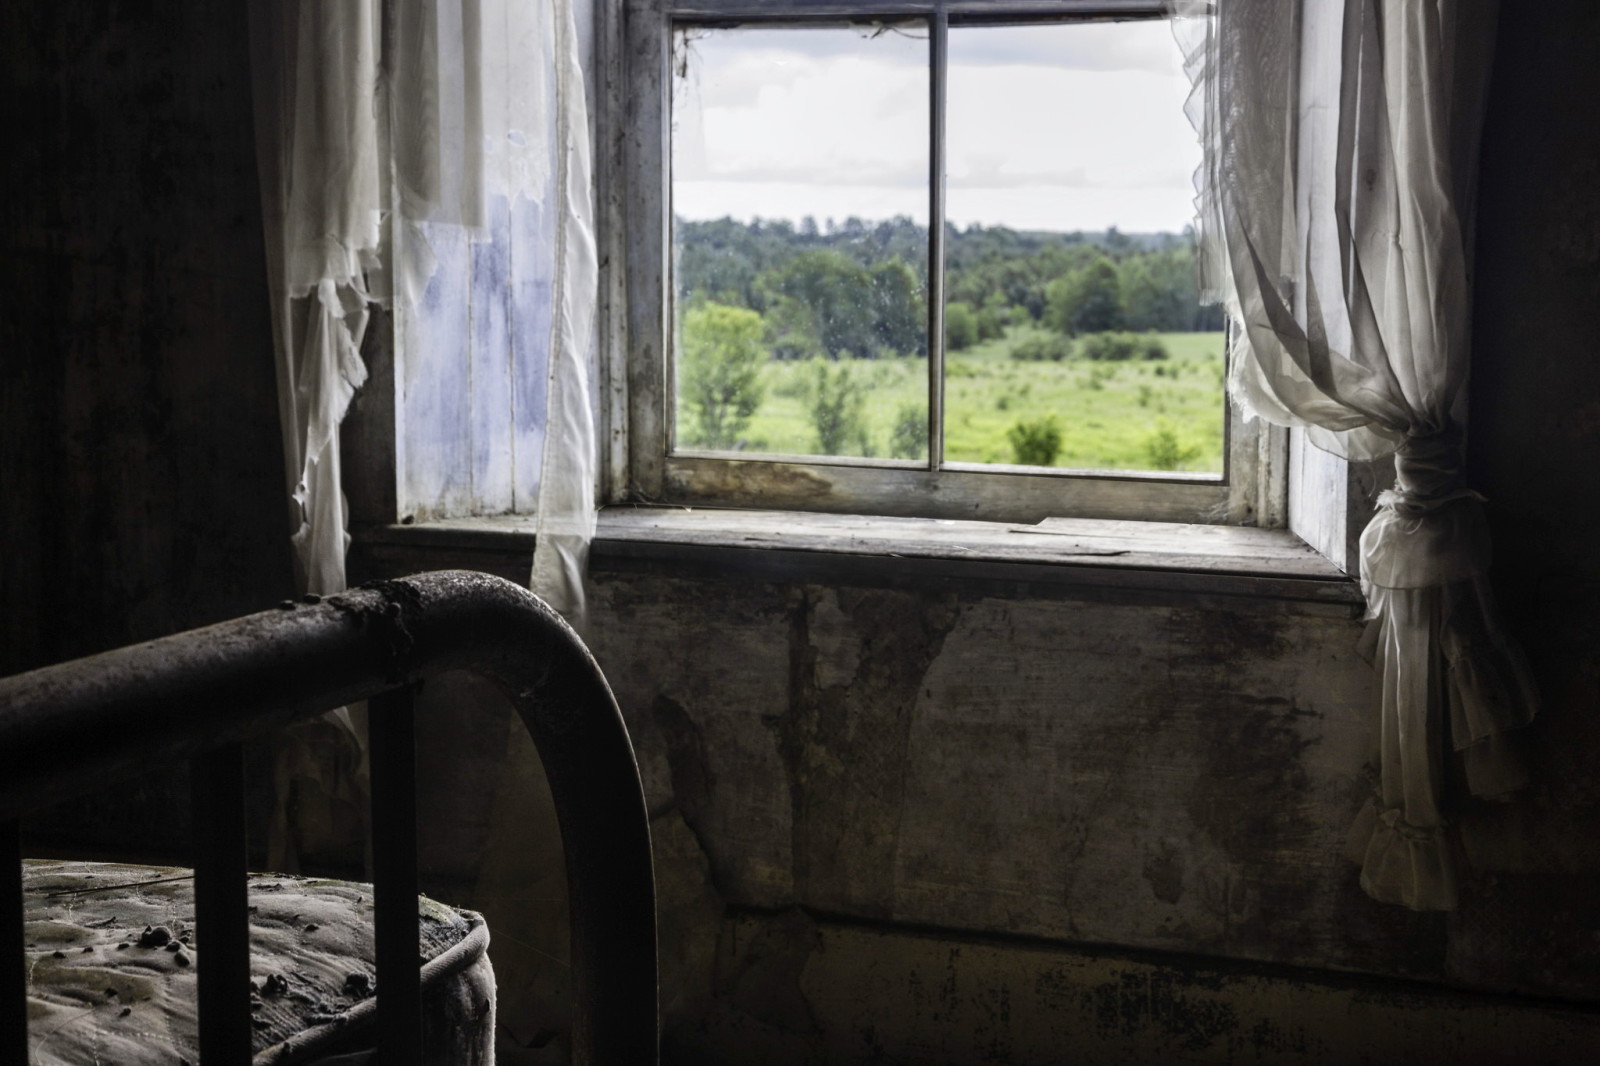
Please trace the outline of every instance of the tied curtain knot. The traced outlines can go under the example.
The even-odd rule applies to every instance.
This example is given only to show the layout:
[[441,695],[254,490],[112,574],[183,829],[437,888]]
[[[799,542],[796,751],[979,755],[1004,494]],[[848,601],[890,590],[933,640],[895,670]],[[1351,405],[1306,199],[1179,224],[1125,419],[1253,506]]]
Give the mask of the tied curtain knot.
[[1459,428],[1452,425],[1440,430],[1409,434],[1395,452],[1395,487],[1380,496],[1380,505],[1391,507],[1403,517],[1419,517],[1456,500],[1468,498],[1482,500],[1480,496],[1465,486],[1462,470],[1464,457],[1463,436]]
[[1416,826],[1406,821],[1402,809],[1390,808],[1382,811],[1379,817],[1385,827],[1411,843],[1431,843],[1437,839],[1445,827],[1446,822],[1436,826]]
[[1463,477],[1463,435],[1457,426],[1448,426],[1437,431],[1409,434],[1395,453],[1396,485],[1378,496],[1379,510],[1361,536],[1362,578],[1370,605],[1376,606],[1376,589],[1412,589],[1432,587],[1483,576],[1490,562],[1490,541],[1482,496],[1466,486]]

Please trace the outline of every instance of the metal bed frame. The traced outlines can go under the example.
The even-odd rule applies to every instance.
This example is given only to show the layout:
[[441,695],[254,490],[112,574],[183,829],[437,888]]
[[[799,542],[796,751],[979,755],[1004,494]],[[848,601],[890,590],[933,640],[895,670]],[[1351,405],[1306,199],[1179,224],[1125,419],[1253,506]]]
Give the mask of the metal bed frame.
[[27,811],[87,793],[177,759],[191,760],[197,926],[205,951],[197,958],[202,1066],[246,1066],[251,1060],[243,743],[292,721],[369,698],[379,1063],[412,1066],[420,1061],[420,990],[417,927],[415,754],[412,694],[418,683],[449,670],[469,671],[492,681],[512,702],[532,736],[546,770],[561,829],[570,900],[574,995],[573,1062],[598,1065],[655,1063],[658,1030],[655,903],[647,811],[629,736],[608,684],[580,639],[549,606],[511,582],[475,572],[445,571],[378,583],[325,599],[313,596],[221,624],[0,680],[0,868],[0,955],[12,959],[0,968],[0,1066],[26,1066],[28,1050],[19,820]]

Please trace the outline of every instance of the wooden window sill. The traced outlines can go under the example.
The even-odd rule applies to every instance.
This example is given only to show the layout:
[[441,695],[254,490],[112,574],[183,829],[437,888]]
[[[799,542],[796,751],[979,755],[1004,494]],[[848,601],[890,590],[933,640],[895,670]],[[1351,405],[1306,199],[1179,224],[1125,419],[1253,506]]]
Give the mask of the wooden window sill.
[[[1036,524],[819,514],[802,512],[670,507],[608,507],[601,512],[590,564],[596,572],[654,570],[692,573],[715,579],[886,584],[907,587],[994,582],[1054,595],[1094,592],[1094,598],[1243,598],[1286,606],[1292,603],[1354,618],[1364,604],[1357,584],[1291,532],[1230,526],[1051,518]],[[408,548],[452,566],[451,554],[531,553],[535,539],[532,520],[525,516],[488,516],[366,528],[357,534],[363,546]]]

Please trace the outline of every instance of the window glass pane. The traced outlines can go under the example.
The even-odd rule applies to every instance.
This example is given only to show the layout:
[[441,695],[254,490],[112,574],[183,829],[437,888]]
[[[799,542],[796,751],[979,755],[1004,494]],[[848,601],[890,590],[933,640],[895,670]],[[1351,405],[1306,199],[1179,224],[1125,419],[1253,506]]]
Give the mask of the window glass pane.
[[951,28],[947,90],[946,457],[952,461],[1113,470],[1223,471],[1224,351],[1220,310],[1197,306],[1190,222],[1199,146],[1182,110],[1189,88],[1169,24],[1158,21]]
[[928,172],[928,79],[925,23],[884,27],[680,29],[675,35],[672,116],[675,450],[915,459],[925,457],[927,380],[926,295]]

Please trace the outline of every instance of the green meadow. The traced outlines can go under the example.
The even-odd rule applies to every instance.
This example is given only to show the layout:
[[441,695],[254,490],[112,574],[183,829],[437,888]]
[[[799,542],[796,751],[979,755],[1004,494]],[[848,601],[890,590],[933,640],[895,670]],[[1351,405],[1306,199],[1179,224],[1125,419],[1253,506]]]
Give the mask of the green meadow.
[[[1009,464],[1017,461],[1008,433],[1016,424],[1053,418],[1062,444],[1052,465],[1061,468],[1117,470],[1175,469],[1196,472],[1222,472],[1223,452],[1224,335],[1219,332],[1157,334],[1171,356],[1163,360],[1095,361],[1074,356],[1063,361],[1020,361],[1011,357],[1013,347],[1043,330],[1025,326],[947,356],[946,455],[950,461]],[[743,451],[801,455],[821,453],[812,409],[818,371],[814,360],[771,361],[761,369],[762,401],[740,437]],[[864,438],[842,452],[873,457],[892,456],[896,422],[926,406],[926,358],[885,358],[872,360],[843,360],[829,368],[845,367],[864,392]]]

